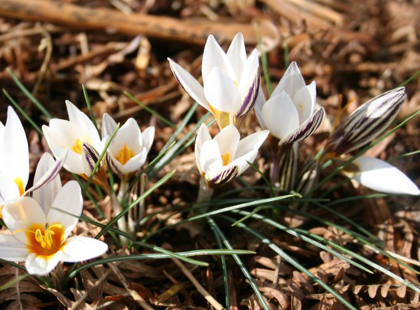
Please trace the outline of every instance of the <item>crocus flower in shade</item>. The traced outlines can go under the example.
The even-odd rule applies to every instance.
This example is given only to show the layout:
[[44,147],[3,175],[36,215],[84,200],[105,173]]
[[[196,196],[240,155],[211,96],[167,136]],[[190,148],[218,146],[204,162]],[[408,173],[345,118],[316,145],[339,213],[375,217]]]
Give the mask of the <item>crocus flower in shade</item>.
[[[108,164],[115,173],[122,175],[127,175],[140,169],[146,160],[154,139],[155,129],[153,126],[148,127],[142,133],[136,121],[131,117],[118,131],[107,149],[107,160]],[[116,122],[107,114],[103,114],[102,131],[103,143],[108,140],[117,127]]]
[[401,107],[405,100],[406,96],[404,87],[400,87],[384,93],[370,100],[362,105],[351,114],[345,122],[334,131],[334,133],[326,147],[326,150],[336,156],[358,149],[370,142],[384,132],[390,124],[396,118]]
[[108,248],[106,244],[96,239],[78,236],[69,237],[81,214],[83,203],[80,187],[76,181],[70,181],[61,188],[56,182],[52,182],[42,188],[42,192],[33,195],[39,200],[28,197],[23,197],[12,202],[6,203],[3,212],[3,219],[12,234],[0,234],[0,258],[11,261],[20,262],[25,262],[25,266],[29,274],[45,275],[52,271],[59,262],[77,262],[87,260],[104,254]]
[[361,156],[354,161],[344,172],[345,175],[356,181],[364,186],[376,191],[394,194],[401,194],[420,195],[420,189],[401,171],[388,163],[376,158]]
[[274,90],[269,100],[265,101],[264,95],[261,90],[255,107],[255,111],[259,122],[262,127],[269,130],[271,135],[279,140],[279,144],[288,144],[301,141],[311,135],[319,126],[325,115],[325,110],[322,108],[314,112],[316,101],[316,85],[315,81],[308,85],[306,85],[298,67],[296,62],[292,62],[277,86]]
[[102,149],[101,139],[97,130],[87,115],[82,112],[70,102],[66,100],[66,104],[69,117],[69,121],[55,118],[51,119],[48,126],[43,126],[42,128],[46,139],[55,157],[59,157],[68,150],[68,155],[64,164],[64,167],[71,172],[76,174],[89,176],[91,172],[86,168],[87,166],[84,162],[86,158],[83,153],[83,145],[84,143],[88,144],[98,152],[101,153]]
[[269,132],[266,130],[252,134],[241,140],[239,132],[235,126],[229,125],[223,129],[212,139],[205,124],[202,124],[198,133],[195,145],[195,153],[197,166],[208,187],[213,188],[217,186],[225,184],[233,180],[245,171],[249,166],[249,162],[253,162],[257,155],[258,150],[267,137]]
[[230,124],[239,125],[243,117],[252,110],[257,97],[260,84],[260,77],[258,57],[258,53],[255,48],[247,59],[243,35],[239,32],[233,40],[226,54],[211,34],[208,38],[204,50],[202,65],[202,74],[204,87],[189,73],[175,62],[168,58],[171,69],[176,78],[185,91],[196,101],[214,115],[218,124],[221,129]]

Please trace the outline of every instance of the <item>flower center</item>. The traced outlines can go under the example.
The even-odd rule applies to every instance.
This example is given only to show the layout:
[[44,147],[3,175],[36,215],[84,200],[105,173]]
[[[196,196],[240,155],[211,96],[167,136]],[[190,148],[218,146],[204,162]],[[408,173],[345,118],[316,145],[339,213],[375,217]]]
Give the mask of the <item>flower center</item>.
[[228,165],[230,157],[229,153],[227,153],[221,156],[222,160],[222,165],[224,166]]
[[62,224],[56,223],[58,224],[49,225],[47,224],[44,226],[40,224],[33,224],[23,231],[25,231],[28,241],[27,247],[30,252],[35,254],[38,256],[49,256],[54,254],[61,249],[63,245],[64,235],[65,230]]
[[82,146],[83,142],[81,140],[77,139],[76,139],[75,143],[72,148],[73,151],[78,154],[82,154]]
[[24,183],[22,179],[20,178],[16,178],[12,181],[14,181],[18,187],[20,196],[22,196],[24,193],[25,192],[24,187]]
[[132,150],[128,147],[127,146],[125,142],[123,148],[119,150],[117,160],[123,165],[124,165],[135,155]]

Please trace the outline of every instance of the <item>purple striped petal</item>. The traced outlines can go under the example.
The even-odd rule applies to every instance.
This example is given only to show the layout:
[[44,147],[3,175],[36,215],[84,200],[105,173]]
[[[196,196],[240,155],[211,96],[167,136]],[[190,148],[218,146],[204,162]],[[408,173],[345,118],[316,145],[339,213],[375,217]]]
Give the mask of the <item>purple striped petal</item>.
[[303,140],[310,136],[318,128],[325,116],[325,110],[324,108],[320,108],[307,119],[303,124],[299,126],[297,130],[292,133],[285,138],[280,141],[281,144],[288,144],[298,142]]
[[235,117],[240,117],[245,115],[250,112],[253,108],[255,104],[256,100],[258,96],[260,85],[260,74],[259,70],[257,70],[256,75],[249,89],[247,94],[244,99],[238,112],[236,113]]
[[82,148],[82,161],[84,172],[88,177],[91,173],[92,173],[97,162],[99,161],[100,155],[93,146],[87,143],[83,143]]
[[116,163],[116,159],[113,157],[107,152],[106,155],[106,161],[108,165],[114,173],[119,174],[117,175],[122,175],[124,174]]
[[387,129],[390,124],[397,116],[406,96],[404,87],[400,87],[384,93],[368,101],[351,114],[344,124],[338,127],[334,133],[327,147],[328,150],[338,155],[355,150],[367,144],[380,135]]
[[213,187],[223,185],[235,179],[239,174],[239,170],[240,170],[239,166],[232,166],[222,171],[218,174],[210,179],[209,182],[210,187]]

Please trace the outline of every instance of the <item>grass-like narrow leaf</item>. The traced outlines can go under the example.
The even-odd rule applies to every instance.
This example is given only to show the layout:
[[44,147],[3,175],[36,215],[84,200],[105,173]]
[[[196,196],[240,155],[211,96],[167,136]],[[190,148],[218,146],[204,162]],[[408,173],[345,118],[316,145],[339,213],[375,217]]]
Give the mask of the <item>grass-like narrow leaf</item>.
[[[255,283],[251,275],[238,255],[233,254],[232,256],[235,261],[248,281],[250,285],[257,297],[260,302],[260,303],[265,310],[269,310],[269,308],[264,299],[258,287]],[[206,217],[207,220],[209,224],[220,237],[221,238],[223,243],[226,247],[227,248],[233,250],[233,248],[227,239],[224,234],[214,220],[210,217]]]
[[[262,241],[262,242],[270,247],[273,251],[279,255],[286,261],[292,265],[297,269],[308,276],[315,282],[317,283],[327,291],[332,294],[335,298],[349,309],[358,310],[333,289],[324,282],[318,278],[314,275],[297,261],[290,256],[270,240],[252,229],[243,223],[239,223],[237,226],[243,229]],[[235,222],[235,220],[225,216],[221,216],[231,222]]]
[[124,95],[127,97],[132,100],[138,105],[145,110],[151,114],[155,116],[159,119],[164,123],[173,128],[176,128],[176,124],[175,124],[168,119],[163,116],[154,110],[148,107],[142,103],[136,98],[131,94],[125,90]]
[[98,131],[99,133],[98,126],[96,120],[96,119],[93,112],[91,103],[89,98],[88,95],[86,88],[84,84],[82,84],[82,88],[85,100],[89,113],[91,119],[95,127]]
[[17,103],[4,88],[3,91],[3,92],[8,99],[12,104],[25,118],[34,128],[42,137],[43,133],[41,129],[31,118]]
[[107,143],[104,148],[104,149],[100,155],[99,159],[96,163],[93,170],[88,179],[84,187],[82,192],[84,196],[90,184],[100,165],[111,143],[114,138],[120,127],[120,124],[118,123],[114,131],[107,142]]
[[266,81],[267,90],[268,92],[268,96],[270,97],[273,91],[273,89],[270,76],[268,70],[268,63],[267,54],[265,50],[262,45],[261,37],[259,31],[259,29],[256,29],[256,34],[257,42],[261,57],[261,63],[263,71],[265,81]]
[[3,291],[12,287],[29,276],[30,275],[26,273],[26,274],[21,275],[16,277],[9,281],[5,283],[0,286],[0,291]]
[[177,170],[173,170],[168,173],[161,179],[158,181],[151,187],[139,197],[120,213],[115,216],[95,237],[97,239],[99,238],[122,217],[130,210],[149,195],[150,194],[157,188],[159,187],[169,179],[171,178],[176,171]]
[[[175,256],[172,254],[177,254],[177,257],[181,257],[184,261],[188,262],[185,258],[196,256],[202,256],[225,255],[248,255],[255,254],[255,252],[247,250],[218,249],[202,249],[200,250],[188,251],[182,252],[165,254],[165,253],[138,254],[122,256],[110,257],[103,259],[93,261],[85,264],[79,267],[74,270],[69,274],[69,278],[72,278],[77,275],[77,273],[83,270],[99,265],[116,262],[127,261],[131,260],[164,259],[172,258]],[[201,266],[209,266],[206,262]]]
[[47,110],[31,93],[19,80],[9,67],[6,70],[12,78],[15,83],[19,88],[38,108],[47,118],[48,120],[52,118],[51,114],[47,111]]

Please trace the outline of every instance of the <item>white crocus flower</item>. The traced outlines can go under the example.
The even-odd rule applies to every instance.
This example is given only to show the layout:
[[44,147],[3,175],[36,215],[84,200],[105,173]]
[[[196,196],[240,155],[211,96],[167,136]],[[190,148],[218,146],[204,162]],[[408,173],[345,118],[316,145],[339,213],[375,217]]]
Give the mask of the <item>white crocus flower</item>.
[[171,69],[176,78],[185,91],[196,101],[214,115],[220,128],[223,128],[230,124],[239,125],[242,117],[251,111],[255,103],[257,97],[260,84],[260,78],[258,56],[256,48],[247,59],[243,35],[239,32],[233,40],[226,54],[211,34],[208,38],[204,50],[202,65],[202,75],[204,87],[189,73],[175,62],[168,58]]
[[354,161],[344,172],[345,175],[356,181],[364,186],[376,191],[394,194],[399,194],[420,195],[420,189],[401,171],[393,166],[379,159],[365,156],[361,156]]
[[[48,275],[60,261],[67,262],[77,262],[87,260],[104,254],[108,248],[106,244],[96,239],[78,236],[68,237],[75,226],[81,214],[83,203],[80,187],[76,181],[69,181],[62,188],[58,176],[54,181],[36,191],[33,198],[24,197],[6,204],[3,210],[3,219],[12,234],[0,234],[0,258],[11,261],[24,262],[28,273],[39,275]],[[44,163],[47,167],[51,159],[46,159]]]
[[[136,121],[131,117],[118,131],[114,138],[111,142],[107,151],[107,161],[112,170],[116,173],[122,175],[127,175],[140,169],[146,160],[154,139],[155,129],[153,126],[148,127],[142,133]],[[102,131],[103,143],[105,143],[116,129],[117,123],[107,114],[103,114]]]
[[69,121],[55,118],[51,119],[48,126],[43,126],[42,128],[46,139],[55,157],[58,158],[68,150],[68,155],[63,166],[71,172],[76,174],[89,176],[91,172],[86,163],[86,156],[83,152],[83,144],[87,144],[91,146],[99,153],[101,153],[102,149],[101,139],[97,130],[87,115],[82,112],[69,101],[66,101],[66,104],[69,117]]
[[268,129],[271,135],[277,138],[280,144],[288,144],[301,141],[311,135],[319,126],[325,115],[325,110],[322,108],[314,112],[316,101],[316,85],[315,81],[308,85],[306,85],[302,75],[296,63],[292,61],[267,103],[261,90],[255,108],[256,115],[260,124],[264,129]]
[[62,154],[62,157],[52,164],[45,170],[41,173],[38,173],[38,177],[34,179],[33,186],[25,191],[28,182],[29,174],[29,159],[28,144],[24,129],[17,115],[13,109],[9,106],[6,127],[0,123],[0,217],[1,215],[1,206],[5,203],[25,195],[43,186],[52,180],[59,172],[63,164],[67,152]]
[[202,124],[198,133],[195,145],[195,153],[197,166],[208,187],[213,188],[217,186],[225,184],[233,180],[245,171],[249,166],[249,162],[253,162],[257,155],[258,150],[267,137],[269,132],[266,130],[252,134],[241,140],[239,132],[235,126],[229,125],[223,129],[212,140],[206,125]]

